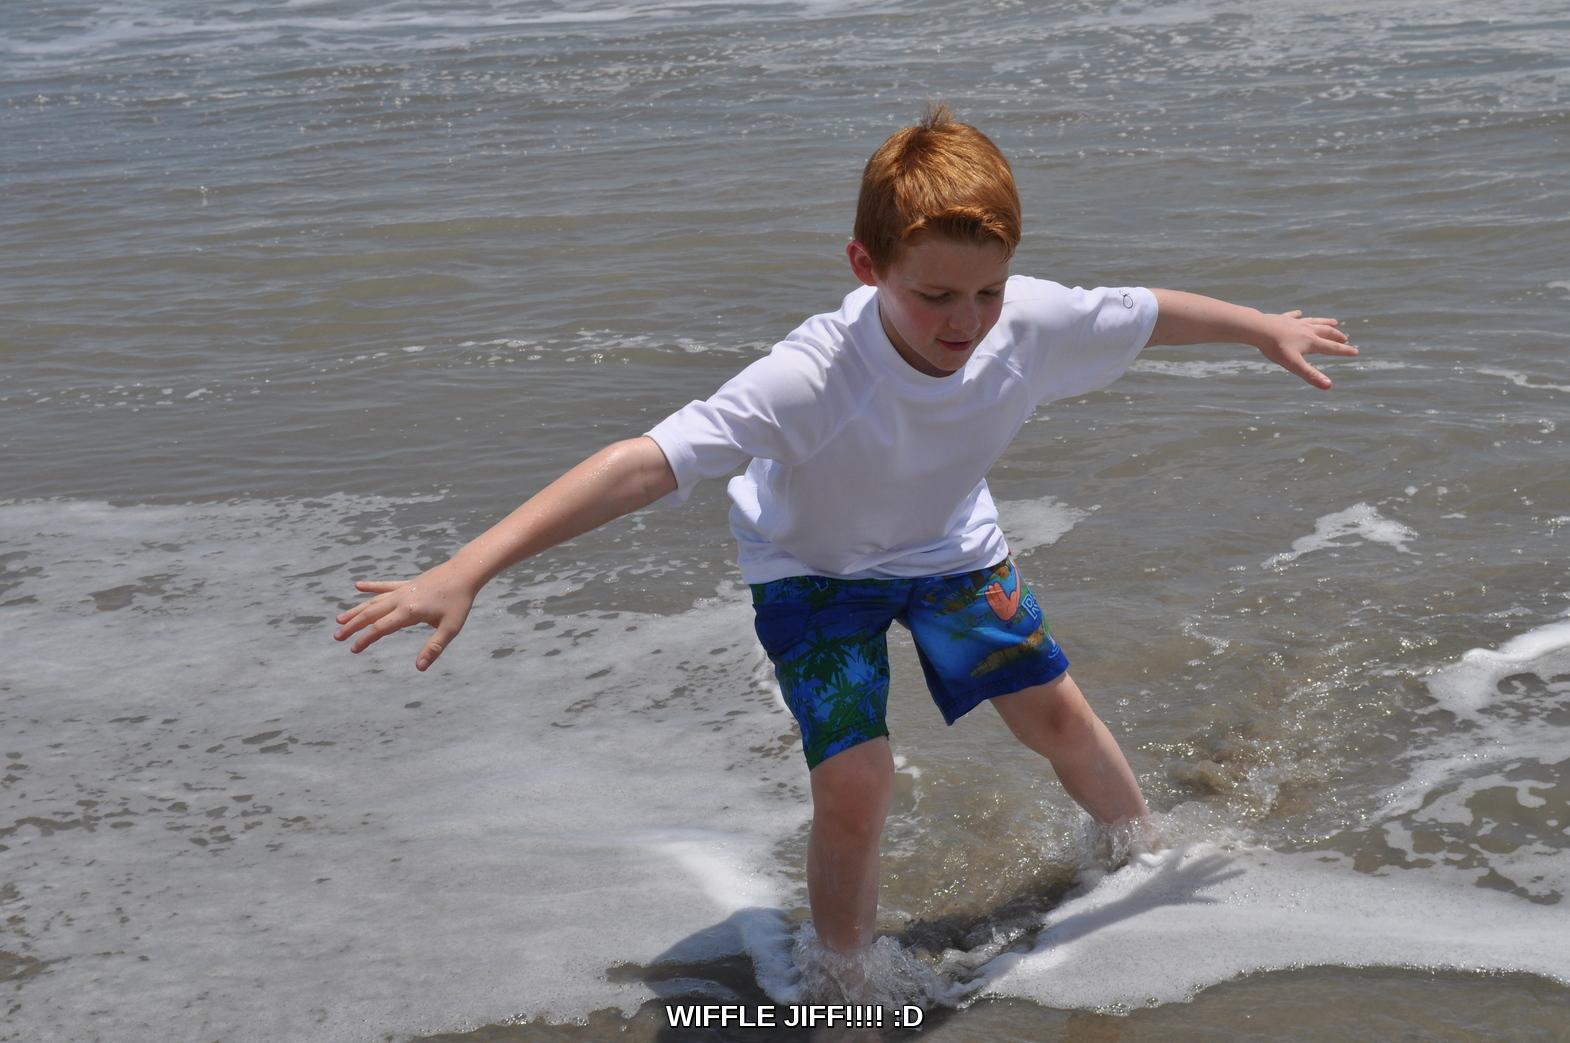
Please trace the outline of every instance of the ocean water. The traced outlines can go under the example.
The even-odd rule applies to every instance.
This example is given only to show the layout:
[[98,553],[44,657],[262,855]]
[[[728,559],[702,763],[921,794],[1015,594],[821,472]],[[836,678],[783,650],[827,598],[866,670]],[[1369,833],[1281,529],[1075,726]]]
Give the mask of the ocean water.
[[[1038,412],[990,477],[1011,544],[1092,702],[1119,737],[1175,847],[1115,869],[1048,772],[985,710],[947,730],[927,701],[909,641],[896,633],[891,725],[899,772],[886,843],[882,930],[931,976],[924,1040],[1570,1039],[1570,485],[1565,466],[1570,407],[1570,16],[1549,1],[1052,3],[423,3],[87,1],[0,11],[0,629],[0,1040],[673,1040],[666,1002],[792,1003],[804,987],[791,954],[805,918],[806,773],[734,571],[721,482],[679,510],[647,510],[518,566],[486,590],[459,641],[427,675],[411,668],[419,638],[401,634],[354,658],[330,634],[357,578],[401,578],[437,562],[580,458],[701,396],[854,286],[843,258],[861,162],[935,98],[992,135],[1014,162],[1027,222],[1015,269],[1066,283],[1175,286],[1259,307],[1338,316],[1364,354],[1323,363],[1337,385],[1321,395],[1238,346],[1152,349],[1112,388]],[[705,1039],[838,1038],[737,1029]]]

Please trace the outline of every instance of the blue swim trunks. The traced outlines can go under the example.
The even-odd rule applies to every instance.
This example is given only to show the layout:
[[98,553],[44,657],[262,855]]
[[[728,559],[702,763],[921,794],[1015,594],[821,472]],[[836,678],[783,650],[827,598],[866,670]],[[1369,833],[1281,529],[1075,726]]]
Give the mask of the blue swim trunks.
[[889,679],[886,634],[892,622],[899,621],[911,631],[931,696],[949,725],[983,701],[1056,679],[1068,669],[1069,662],[1050,634],[1043,612],[1010,560],[990,568],[962,574],[912,579],[849,580],[815,576],[790,577],[752,586],[756,633],[773,663],[785,701],[798,722],[809,768],[852,746],[889,733],[885,719]]

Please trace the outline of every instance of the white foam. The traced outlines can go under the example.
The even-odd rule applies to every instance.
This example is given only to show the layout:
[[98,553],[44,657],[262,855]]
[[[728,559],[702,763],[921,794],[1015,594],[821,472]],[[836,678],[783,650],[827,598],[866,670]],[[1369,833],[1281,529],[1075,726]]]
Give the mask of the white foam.
[[652,849],[678,865],[689,880],[697,883],[725,920],[720,924],[687,936],[677,946],[654,957],[651,962],[695,962],[744,951],[751,959],[760,985],[772,996],[791,996],[798,975],[790,957],[793,932],[779,906],[787,898],[777,876],[761,867],[769,864],[769,850],[756,836],[739,837],[706,830],[689,830],[680,832],[667,831],[650,837]]
[[1205,360],[1171,361],[1146,358],[1136,361],[1131,368],[1135,372],[1141,372],[1194,379],[1208,379],[1220,375],[1228,375],[1246,372],[1273,372],[1278,368],[1272,363],[1248,357],[1220,360]]
[[687,873],[689,878],[697,882],[719,911],[727,915],[752,906],[778,904],[783,897],[777,877],[759,872],[758,867],[763,861],[755,838],[740,838],[708,830],[686,830],[682,831],[656,831],[645,836],[634,835],[631,839],[644,839],[653,850],[670,859]]
[[[626,23],[666,22],[700,16],[712,24],[748,16],[745,7],[770,5],[721,0],[672,0],[596,5],[573,4],[569,10],[543,10],[536,4],[436,5],[374,5],[353,10],[328,0],[292,0],[281,5],[258,6],[252,11],[208,12],[193,18],[187,6],[162,0],[146,3],[123,1],[101,4],[87,19],[92,28],[80,28],[80,22],[61,19],[46,25],[33,39],[16,34],[0,35],[0,52],[36,60],[74,60],[91,54],[155,47],[162,53],[210,54],[220,50],[271,48],[292,37],[303,38],[311,53],[360,52],[379,44],[407,51],[466,45],[491,37],[565,26],[585,30],[604,25],[616,31]],[[836,7],[832,0],[800,0],[792,6],[800,16],[815,18]]]
[[7,637],[5,769],[21,780],[0,790],[7,879],[18,893],[6,906],[25,956],[51,962],[14,995],[5,1026],[19,1038],[367,1039],[499,1022],[519,1015],[574,1019],[606,1005],[630,1009],[655,994],[649,984],[607,981],[606,968],[697,950],[756,951],[761,969],[777,975],[789,944],[779,907],[792,892],[775,874],[770,851],[806,819],[799,755],[779,738],[791,727],[749,631],[740,587],[675,616],[606,612],[513,615],[499,597],[482,597],[460,639],[429,674],[413,671],[414,635],[396,635],[356,658],[329,636],[353,577],[406,574],[420,547],[451,537],[428,523],[402,534],[392,520],[411,503],[338,495],[320,500],[120,508],[78,501],[0,505]]
[[1460,717],[1473,717],[1496,696],[1499,681],[1530,666],[1541,672],[1570,671],[1570,620],[1545,625],[1512,638],[1494,650],[1475,648],[1465,652],[1459,661],[1436,672],[1428,680],[1428,688],[1441,706]]
[[1345,547],[1349,539],[1390,546],[1403,553],[1412,553],[1405,544],[1416,538],[1416,533],[1405,525],[1382,516],[1377,509],[1367,503],[1358,503],[1344,510],[1322,516],[1316,520],[1314,532],[1294,541],[1291,550],[1271,557],[1262,564],[1267,568],[1277,568],[1312,552]]
[[1210,647],[1212,655],[1219,655],[1225,652],[1230,646],[1232,642],[1228,639],[1205,634],[1198,629],[1200,625],[1198,619],[1190,618],[1183,622],[1181,628],[1183,633],[1188,636],[1202,641]]
[[33,57],[70,57],[134,45],[156,44],[170,51],[210,50],[215,42],[229,47],[274,45],[287,33],[319,34],[363,41],[368,36],[417,30],[425,37],[447,40],[527,27],[621,22],[660,13],[658,6],[640,10],[624,7],[592,11],[532,12],[528,14],[469,14],[458,11],[440,13],[369,9],[376,12],[345,18],[298,7],[278,12],[282,18],[191,18],[176,5],[161,9],[156,6],[115,18],[101,13],[92,29],[72,34],[64,33],[42,41],[0,38],[0,48],[17,55]]
[[996,504],[1001,525],[1012,553],[1016,554],[1049,546],[1057,542],[1082,520],[1090,515],[1092,511],[1068,506],[1049,496],[1033,500],[1000,501]]
[[1199,990],[1249,973],[1321,965],[1362,967],[1385,966],[1473,971],[1525,971],[1570,983],[1570,908],[1536,905],[1414,871],[1394,870],[1372,877],[1315,854],[1283,854],[1256,848],[1233,850],[1199,846],[1128,866],[1054,908],[1031,953],[1002,955],[987,966],[979,991],[985,995],[1027,998],[1052,1007],[1122,1010],[1189,999]]
[[[1384,796],[1374,821],[1400,822],[1402,829],[1424,828],[1445,838],[1445,864],[1468,864],[1476,882],[1510,883],[1519,892],[1541,895],[1570,895],[1570,861],[1564,857],[1565,841],[1544,847],[1549,818],[1570,821],[1570,806],[1545,810],[1536,786],[1546,786],[1562,776],[1570,749],[1570,727],[1553,713],[1570,692],[1570,619],[1544,624],[1509,639],[1497,649],[1473,649],[1427,678],[1437,711],[1448,711],[1456,719],[1432,727],[1430,743],[1406,756],[1407,779]],[[1515,791],[1515,804],[1529,813],[1503,812],[1516,839],[1501,845],[1485,838],[1499,793]],[[1538,694],[1506,695],[1500,684],[1512,676],[1537,680]],[[1436,858],[1431,840],[1427,849],[1410,845],[1398,848],[1419,859]]]
[[1535,390],[1548,390],[1560,392],[1570,392],[1570,385],[1556,384],[1539,378],[1535,378],[1521,371],[1494,367],[1479,367],[1474,371],[1482,375],[1500,377],[1519,387]]
[[[1140,358],[1131,367],[1131,371],[1189,379],[1205,379],[1241,373],[1276,373],[1281,368],[1273,363],[1251,355],[1232,358],[1176,361],[1164,359]],[[1354,360],[1336,360],[1336,368],[1350,367],[1363,371],[1430,369],[1426,364],[1360,357]]]
[[[1109,876],[1087,871],[1075,893],[1047,915],[1031,952],[1001,956],[986,965],[974,986],[979,994],[1024,998],[1055,1007],[1121,1010],[1187,999],[1201,989],[1247,974],[1318,965],[1533,973],[1570,985],[1570,803],[1561,781],[1570,762],[1570,727],[1558,711],[1570,690],[1570,618],[1539,625],[1492,649],[1474,649],[1428,678],[1439,707],[1460,720],[1417,729],[1401,764],[1409,774],[1330,849],[1283,854],[1248,845],[1200,844],[1141,860]],[[1377,873],[1360,872],[1342,852],[1348,843],[1364,851],[1376,835],[1392,850],[1379,856]],[[1166,817],[1169,835],[1205,835],[1179,823],[1190,803]]]

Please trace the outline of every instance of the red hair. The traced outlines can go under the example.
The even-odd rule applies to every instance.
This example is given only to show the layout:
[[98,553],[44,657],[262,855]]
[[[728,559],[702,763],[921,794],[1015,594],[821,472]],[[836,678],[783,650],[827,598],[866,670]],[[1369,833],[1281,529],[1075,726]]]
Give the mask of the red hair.
[[872,154],[863,171],[853,235],[867,249],[876,271],[885,272],[912,238],[924,232],[972,242],[999,241],[1011,255],[1021,237],[1020,205],[1010,165],[995,144],[975,127],[955,121],[945,105],[931,104],[919,124],[896,131]]

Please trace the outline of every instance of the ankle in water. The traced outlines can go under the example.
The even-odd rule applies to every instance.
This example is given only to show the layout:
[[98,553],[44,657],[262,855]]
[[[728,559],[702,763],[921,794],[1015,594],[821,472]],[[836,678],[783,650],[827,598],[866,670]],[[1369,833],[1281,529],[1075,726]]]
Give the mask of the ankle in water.
[[894,1010],[908,1004],[928,1008],[943,1001],[954,989],[933,970],[891,937],[879,937],[871,945],[853,954],[838,953],[819,942],[811,922],[801,926],[791,955],[798,971],[802,1002],[810,1003],[876,1005]]
[[1080,877],[1095,876],[1116,870],[1132,860],[1151,857],[1169,847],[1161,821],[1153,812],[1147,816],[1126,818],[1110,824],[1099,823],[1088,817],[1083,819],[1077,836]]

